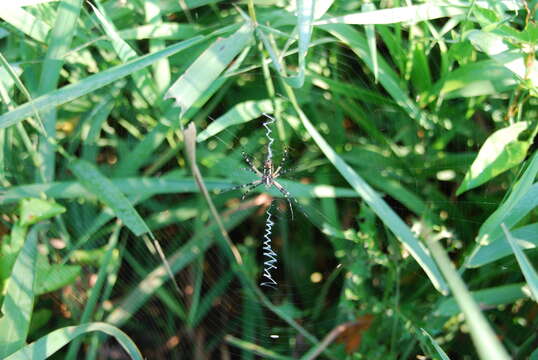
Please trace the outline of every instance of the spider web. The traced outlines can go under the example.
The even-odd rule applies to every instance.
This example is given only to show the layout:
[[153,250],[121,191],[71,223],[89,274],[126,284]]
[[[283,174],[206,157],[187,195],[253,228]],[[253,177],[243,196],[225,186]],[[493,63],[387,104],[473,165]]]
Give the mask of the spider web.
[[[149,294],[136,293],[137,286],[156,280],[150,275],[164,266],[146,238],[133,236],[124,228],[119,233],[118,273],[107,280],[110,294],[98,307],[102,321],[116,321],[141,349],[147,359],[255,358],[247,348],[256,345],[280,354],[300,356],[312,346],[306,338],[247,291],[236,275],[235,265],[226,256],[204,200],[194,193],[156,195],[137,207],[154,232],[173,268],[177,264],[172,260],[189,250],[196,252],[197,256],[175,274],[182,293],[178,293],[161,272],[162,285]],[[291,221],[289,205],[278,191],[260,186],[242,201],[240,191],[213,194],[213,200],[229,226],[229,232],[258,285],[263,271],[263,238],[266,222],[265,212],[273,200],[272,248],[277,255],[277,269],[272,273],[278,283],[277,289],[263,288],[263,292],[279,312],[290,319],[309,319],[302,326],[319,338],[325,335],[315,331],[333,326],[337,311],[333,307],[343,295],[339,291],[349,280],[342,264],[362,249],[342,234],[327,236],[327,228],[356,231],[374,228],[375,235],[386,231],[359,199],[306,196],[300,184],[325,183],[345,188],[350,188],[308,138],[297,135],[288,123],[284,123],[285,134],[293,134],[286,138],[275,137],[274,158],[281,159],[285,147],[289,149],[288,168],[295,169],[278,179],[299,203],[292,202],[296,217]],[[263,167],[267,142],[263,125],[257,120],[227,130],[199,145],[197,154],[208,185],[215,191],[251,181],[257,177],[247,170],[241,155],[242,150],[251,154],[258,168]],[[364,132],[341,116],[342,123],[334,124],[326,114],[313,114],[317,126],[324,134],[348,127],[341,136],[349,135],[349,148],[337,149],[348,162],[369,180],[376,176],[400,181],[416,194],[424,193],[420,184],[403,181],[396,166],[392,169],[380,160],[380,149],[372,145]],[[72,285],[42,297],[35,306],[37,310],[46,308],[53,302],[53,322],[58,327],[75,323],[87,301],[99,267],[96,262],[82,263],[81,277]],[[61,202],[69,208],[64,218],[73,239],[88,238],[80,250],[102,249],[109,242],[115,226],[111,220],[94,232],[86,226],[100,211],[99,204],[70,200]],[[327,63],[328,75],[309,69],[318,78],[364,79],[362,84],[366,89],[375,87],[370,75],[359,72],[356,57],[341,46],[336,64]],[[380,132],[390,133],[395,125],[390,120],[404,116],[392,107],[382,109],[367,101],[361,101],[368,114],[387,127]],[[448,212],[451,226],[482,221],[471,216],[477,205],[487,204],[496,207],[499,202],[476,198],[463,207],[468,213]],[[97,358],[122,359],[127,357],[114,341],[97,335]],[[319,86],[310,83],[297,93],[305,97],[313,97],[321,109],[336,101]],[[416,218],[409,206],[388,195],[384,198],[405,220]],[[401,144],[418,135],[419,126],[408,120],[409,128],[402,131]],[[425,207],[437,211],[450,204],[437,199],[434,192]],[[323,50],[313,48],[309,54],[313,63],[331,56]],[[67,257],[60,247],[48,256],[52,260]],[[185,168],[167,173],[168,178],[185,174]],[[398,246],[390,242],[380,247],[387,252]],[[409,164],[410,171],[424,171],[424,166]],[[216,118],[227,109],[213,109],[212,117]],[[355,313],[349,310],[341,321],[349,320]],[[258,93],[265,90],[258,81],[254,86]],[[436,163],[426,169],[436,176]],[[261,78],[262,72],[254,70],[251,75]],[[461,161],[461,170],[465,170],[469,163]],[[85,345],[84,351],[92,351],[91,345]],[[319,301],[319,292],[326,293]],[[373,286],[373,293],[380,287]],[[333,254],[335,249],[343,253]],[[63,351],[57,358],[65,356]]]

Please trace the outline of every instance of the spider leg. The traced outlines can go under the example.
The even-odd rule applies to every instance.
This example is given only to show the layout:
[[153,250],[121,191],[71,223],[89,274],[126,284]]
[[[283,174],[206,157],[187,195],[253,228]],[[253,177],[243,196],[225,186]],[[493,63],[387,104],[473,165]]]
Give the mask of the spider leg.
[[294,216],[293,209],[291,201],[292,198],[297,205],[298,205],[298,201],[280,184],[276,181],[273,181],[273,185],[282,193],[288,202],[290,209],[292,221],[294,220]]
[[258,186],[262,184],[262,180],[257,180],[253,182],[252,182],[243,195],[242,194],[241,200],[244,200],[247,194]]
[[260,180],[256,180],[251,182],[239,185],[226,189],[220,191],[221,193],[226,192],[233,191],[239,189],[241,189],[247,187],[257,186],[261,184],[263,182]]
[[242,151],[241,154],[242,155],[245,162],[249,165],[249,169],[257,175],[261,177],[263,175],[257,168],[254,164],[251,157],[246,152]]
[[275,171],[273,175],[274,179],[275,178],[282,174],[286,172],[288,172],[288,170],[283,168],[288,158],[289,153],[287,147],[285,147],[284,150],[280,163],[278,167]]

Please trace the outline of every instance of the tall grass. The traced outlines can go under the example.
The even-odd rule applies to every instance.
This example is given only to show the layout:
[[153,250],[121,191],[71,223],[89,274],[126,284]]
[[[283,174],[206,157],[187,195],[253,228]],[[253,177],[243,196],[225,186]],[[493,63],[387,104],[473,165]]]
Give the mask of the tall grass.
[[[468,358],[497,359],[537,357],[536,274],[538,159],[533,142],[537,131],[536,3],[523,1],[401,2],[297,1],[292,4],[269,0],[232,4],[221,1],[140,1],[23,0],[0,5],[0,186],[1,231],[0,264],[0,357],[9,359],[78,358],[108,358],[125,353],[132,358],[268,358],[279,359]],[[259,187],[243,202],[237,192],[213,193],[245,181],[241,152],[260,153],[267,141],[260,118],[264,112],[275,115],[276,152],[288,147],[294,172],[278,179],[298,201],[294,220],[286,201],[277,201],[278,215],[273,231],[273,249],[279,253],[277,290],[257,287],[263,270],[264,210],[283,193]]]

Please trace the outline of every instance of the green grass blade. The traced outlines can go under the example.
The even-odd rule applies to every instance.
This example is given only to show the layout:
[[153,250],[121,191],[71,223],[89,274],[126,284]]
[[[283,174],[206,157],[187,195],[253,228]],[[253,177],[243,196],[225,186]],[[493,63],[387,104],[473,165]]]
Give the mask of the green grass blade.
[[25,343],[30,326],[30,322],[34,304],[34,287],[36,272],[37,250],[39,225],[35,225],[30,231],[13,267],[10,278],[8,280],[7,290],[4,299],[1,310],[3,316],[0,320],[0,358],[5,359],[5,357],[13,353],[22,347]]
[[[54,26],[50,34],[47,53],[43,62],[42,70],[39,84],[38,93],[44,95],[57,88],[64,61],[64,57],[71,46],[71,42],[76,30],[76,25],[82,4],[82,0],[62,0],[58,7]],[[42,166],[36,171],[40,171],[43,178],[47,181],[51,181],[54,179],[55,167],[55,147],[46,140],[46,136],[53,138],[56,138],[56,127],[57,113],[55,107],[41,114],[43,123],[43,128],[47,136],[40,135],[39,150],[42,160]]]
[[520,164],[526,157],[528,148],[529,148],[533,139],[525,140],[519,140],[520,135],[529,128],[530,122],[518,122],[496,131],[486,139],[470,169],[467,172],[461,184],[457,190],[456,195],[460,195],[467,191],[483,184],[502,173],[515,166]]
[[[155,80],[156,86],[160,92],[164,93],[170,84],[171,76],[170,65],[168,59],[161,59],[153,65],[153,76]],[[146,22],[153,25],[157,28],[159,28],[163,25],[162,21],[160,8],[157,0],[145,0],[144,3]],[[152,38],[149,42],[150,52],[155,52],[165,48],[165,40]]]
[[508,360],[510,357],[499,340],[481,311],[478,305],[474,300],[468,290],[465,284],[457,272],[441,245],[436,241],[430,241],[428,244],[432,254],[437,262],[447,281],[452,293],[463,313],[470,331],[471,336],[480,358],[484,360]]
[[188,40],[177,43],[166,48],[156,53],[148,54],[132,60],[125,64],[120,65],[88,77],[75,84],[71,84],[38,97],[33,100],[22,105],[11,111],[0,116],[0,128],[4,128],[12,125],[31,115],[36,111],[45,111],[73,100],[90,93],[128,75],[152,64],[161,59],[175,54],[184,50],[205,40],[204,36],[197,36]]
[[[375,81],[377,82],[379,74],[379,69],[378,62],[376,41],[375,26],[372,24],[368,24],[364,26],[369,49],[372,60],[373,73]],[[365,2],[361,7],[362,12],[375,11],[376,8],[374,3],[369,2]]]
[[[131,196],[139,195],[146,196],[161,194],[186,193],[198,192],[198,189],[193,179],[175,178],[145,178],[112,179],[108,179],[113,183],[115,188],[121,189],[124,194]],[[82,182],[55,182],[44,184],[33,184],[9,187],[3,194],[0,194],[0,203],[6,204],[15,202],[26,197],[38,197],[42,194],[46,194],[48,197],[58,199],[70,199],[79,197],[86,198],[95,198],[92,192],[85,188]],[[308,198],[315,197],[357,197],[356,192],[350,189],[318,184],[319,185],[311,185],[282,179],[282,183],[289,187],[291,191],[299,197],[304,197]],[[205,182],[209,190],[217,190],[231,187],[237,184],[231,180],[213,179],[209,179]],[[271,194],[281,198],[282,194],[280,192],[271,190]]]
[[[416,238],[409,228],[402,220],[370,186],[337,154],[321,135],[302,111],[296,101],[292,100],[294,106],[303,124],[307,131],[328,159],[352,187],[388,227],[399,241],[401,241],[426,273],[437,290],[443,293],[447,293],[447,286],[436,265],[424,247]],[[296,98],[289,87],[288,95],[292,99]]]
[[477,239],[478,245],[484,245],[488,244],[502,232],[500,226],[501,223],[506,222],[506,218],[510,216],[514,208],[516,208],[525,197],[531,188],[538,172],[538,153],[535,153],[531,159],[527,168],[524,173],[514,186],[513,186],[509,196],[485,222],[481,226]]
[[422,334],[426,336],[431,342],[441,359],[442,360],[450,360],[450,358],[448,356],[433,337],[424,329],[421,328],[420,331],[421,329]]
[[124,332],[117,328],[108,324],[96,322],[93,323],[67,327],[55,330],[44,336],[38,340],[28,345],[5,359],[6,360],[17,360],[40,359],[45,359],[51,356],[71,341],[81,335],[91,332],[102,332],[114,337],[132,359],[143,360],[142,356],[136,345]]
[[[469,268],[478,267],[485,265],[509,255],[513,252],[504,234],[500,235],[502,236],[493,239],[490,244],[483,246],[477,246],[469,257],[468,261],[465,263],[465,267]],[[524,226],[523,226],[511,231],[514,238],[516,238],[519,246],[524,249],[535,249],[538,245],[538,239],[535,234],[538,234],[538,223],[534,223]]]
[[[414,101],[409,97],[406,90],[402,86],[398,76],[389,64],[380,56],[378,57],[379,75],[379,81],[400,107],[404,109],[412,119],[415,119],[422,126],[429,128],[431,125],[423,112],[418,107]],[[328,32],[349,46],[354,53],[373,71],[374,67],[374,62],[371,57],[367,41],[364,36],[350,26],[345,24],[333,24],[329,25],[323,25],[319,27]]]
[[239,53],[248,45],[252,38],[253,29],[251,24],[247,23],[241,27],[238,31],[227,38],[222,38],[217,40],[197,58],[169,89],[165,95],[165,99],[172,98],[175,100],[175,104],[180,108],[180,117],[183,117],[185,114],[196,101],[210,86],[226,68]]
[[438,92],[438,94],[431,94],[424,95],[425,100],[432,96],[436,96],[440,95],[447,99],[462,97],[471,97],[485,95],[495,95],[500,94],[512,89],[516,86],[515,76],[507,69],[493,60],[483,60],[463,65],[447,74],[446,78],[440,79],[438,83],[432,87],[432,92]]
[[333,24],[360,24],[364,25],[369,24],[390,24],[404,22],[408,22],[412,23],[440,18],[466,14],[467,10],[465,7],[452,5],[440,5],[433,3],[427,3],[425,4],[377,10],[343,15],[343,16],[334,17],[317,21],[314,25]]
[[264,359],[285,360],[291,360],[291,357],[284,356],[277,353],[269,349],[263,347],[254,343],[239,339],[231,335],[227,335],[225,338],[225,341],[237,347],[263,357]]
[[47,35],[51,29],[49,25],[18,6],[5,6],[2,4],[3,6],[0,12],[0,18],[28,36],[42,43],[46,42]]
[[127,40],[155,39],[172,40],[184,40],[195,36],[200,32],[201,28],[200,26],[188,24],[164,22],[159,24],[147,24],[132,28],[119,30],[118,32],[122,39]]
[[255,119],[259,117],[264,113],[271,113],[273,110],[273,104],[272,100],[268,99],[267,100],[253,101],[247,101],[238,104],[210,124],[202,131],[198,135],[196,141],[198,142],[202,142],[231,126],[241,124]]
[[298,54],[299,70],[297,75],[285,78],[288,84],[296,88],[302,87],[304,83],[306,60],[306,56],[310,43],[312,32],[312,23],[314,14],[315,0],[297,0],[297,26],[299,39],[298,42]]
[[[97,3],[97,9],[90,4],[97,18],[101,24],[107,35],[111,40],[113,46],[120,59],[125,63],[137,57],[137,53],[132,49],[128,43],[123,40],[110,20],[105,13],[103,7]],[[157,91],[150,73],[148,69],[144,68],[131,74],[136,87],[138,88],[146,101],[151,105],[155,105],[157,98]]]
[[536,271],[525,254],[517,243],[517,239],[513,236],[503,222],[501,226],[505,234],[507,240],[510,245],[519,265],[522,272],[526,280],[533,298],[538,303],[538,275]]
[[112,209],[118,218],[137,236],[150,232],[148,227],[127,198],[121,191],[112,181],[100,173],[98,169],[91,163],[80,159],[70,161],[69,167],[85,188],[101,200],[105,204]]
[[[527,297],[523,290],[525,283],[514,284],[506,285],[484,289],[470,292],[476,303],[478,303],[482,309],[494,309],[501,305],[507,305],[515,302],[520,299],[523,299]],[[450,317],[459,314],[461,310],[454,297],[450,297],[443,300],[438,306],[434,313],[435,316],[441,316]]]

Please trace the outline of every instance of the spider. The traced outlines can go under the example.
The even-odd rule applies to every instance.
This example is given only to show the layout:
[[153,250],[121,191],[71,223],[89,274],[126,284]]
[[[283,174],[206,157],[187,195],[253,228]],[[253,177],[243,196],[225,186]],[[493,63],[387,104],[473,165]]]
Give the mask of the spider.
[[245,162],[250,166],[246,168],[255,174],[260,178],[251,182],[233,187],[226,191],[231,191],[244,188],[248,188],[241,197],[242,201],[250,191],[263,184],[267,190],[273,186],[283,194],[289,205],[292,219],[294,219],[293,208],[290,198],[297,202],[297,201],[276,179],[288,171],[282,167],[287,159],[288,153],[287,149],[285,149],[279,166],[275,169],[271,156],[267,156],[263,164],[263,171],[261,171],[255,166],[251,157],[244,151],[241,153]]

